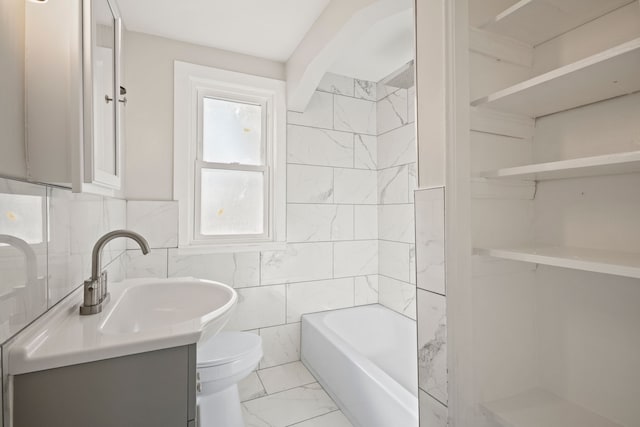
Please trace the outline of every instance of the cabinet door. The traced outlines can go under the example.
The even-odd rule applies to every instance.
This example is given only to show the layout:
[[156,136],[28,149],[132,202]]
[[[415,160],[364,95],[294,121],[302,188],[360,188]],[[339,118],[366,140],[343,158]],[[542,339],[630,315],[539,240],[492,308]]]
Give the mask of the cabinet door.
[[85,132],[84,179],[85,183],[94,184],[114,189],[120,189],[120,119],[119,115],[121,103],[120,94],[120,53],[121,23],[119,13],[113,0],[84,0],[84,7],[84,78],[85,82],[84,119]]
[[13,378],[13,427],[172,427],[188,425],[195,411],[195,401],[190,398],[196,393],[194,385],[189,378],[195,376],[196,367],[194,363],[195,345],[177,347],[18,375]]

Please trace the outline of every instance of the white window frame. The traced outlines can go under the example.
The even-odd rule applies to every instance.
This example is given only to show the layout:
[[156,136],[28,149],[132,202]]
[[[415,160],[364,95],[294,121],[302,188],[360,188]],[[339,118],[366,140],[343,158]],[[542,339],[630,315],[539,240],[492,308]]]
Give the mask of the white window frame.
[[[284,247],[286,220],[286,85],[284,81],[177,61],[174,62],[174,199],[179,203],[179,248],[185,251],[208,252],[276,249]],[[256,170],[264,170],[265,223],[262,235],[204,236],[199,232],[199,199],[200,173],[203,168],[238,170],[248,170],[247,166],[237,167],[231,164],[208,163],[201,161],[202,119],[202,101],[204,97],[256,104],[263,106],[263,144],[265,166],[256,166]]]

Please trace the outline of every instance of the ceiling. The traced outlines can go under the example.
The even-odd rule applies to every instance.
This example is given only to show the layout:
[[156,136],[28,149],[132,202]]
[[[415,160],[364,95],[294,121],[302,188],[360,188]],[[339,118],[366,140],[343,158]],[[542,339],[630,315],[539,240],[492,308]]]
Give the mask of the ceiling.
[[250,55],[282,62],[287,61],[309,29],[331,0],[143,0],[118,0],[125,27],[129,30]]
[[[125,27],[129,30],[249,55],[281,62],[286,62],[319,16],[332,0],[118,0]],[[413,17],[411,2],[407,2],[408,9],[380,20],[348,45],[343,46],[345,50],[328,70],[334,73],[369,81],[379,81],[411,60],[414,56]]]
[[329,71],[338,74],[369,81],[378,82],[414,58],[414,38],[413,34],[414,18],[412,7],[404,11],[390,16],[377,22],[366,31],[355,41],[349,46],[345,46],[344,51],[339,59],[331,66]]

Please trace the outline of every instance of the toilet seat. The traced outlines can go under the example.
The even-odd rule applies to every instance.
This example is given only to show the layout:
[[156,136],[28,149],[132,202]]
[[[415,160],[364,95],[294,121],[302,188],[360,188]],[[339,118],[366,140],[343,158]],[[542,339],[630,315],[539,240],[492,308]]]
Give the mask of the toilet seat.
[[262,356],[261,341],[260,336],[252,333],[232,332],[222,332],[197,345],[197,367],[207,367],[216,366],[243,359],[254,359]]

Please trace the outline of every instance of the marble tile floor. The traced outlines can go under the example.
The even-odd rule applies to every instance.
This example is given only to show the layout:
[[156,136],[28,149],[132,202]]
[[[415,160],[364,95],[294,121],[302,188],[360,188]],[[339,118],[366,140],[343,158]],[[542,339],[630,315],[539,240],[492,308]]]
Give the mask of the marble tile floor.
[[353,427],[327,393],[300,361],[294,362],[255,371],[239,384],[239,389],[244,419],[247,427]]

